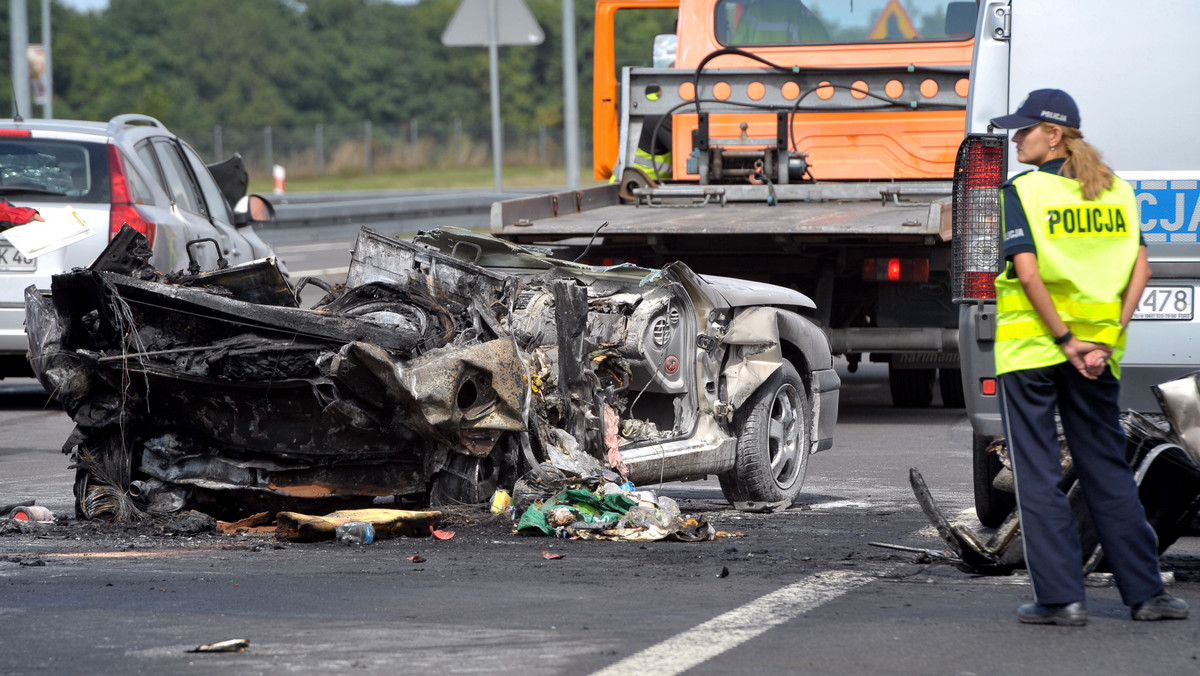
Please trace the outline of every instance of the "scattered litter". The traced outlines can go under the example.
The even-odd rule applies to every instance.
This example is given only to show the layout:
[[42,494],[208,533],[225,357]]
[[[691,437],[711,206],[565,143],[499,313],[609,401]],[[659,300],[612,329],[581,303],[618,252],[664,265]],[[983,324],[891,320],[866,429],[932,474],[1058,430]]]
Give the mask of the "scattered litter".
[[201,645],[187,651],[190,653],[222,653],[243,652],[249,647],[249,641],[245,639],[232,639],[209,644]]
[[565,555],[560,553],[552,553],[548,551],[542,551],[542,557],[547,560],[563,559]]
[[[538,479],[536,487],[541,499],[527,499],[515,531],[527,535],[543,535],[568,538],[638,541],[654,541],[669,538],[689,542],[709,540],[717,537],[715,529],[707,523],[693,518],[683,519],[676,501],[666,496],[659,496],[650,491],[636,491],[631,483],[620,484],[602,476],[587,480],[560,476],[552,480]],[[516,491],[523,498],[534,491],[518,480]]]
[[512,499],[510,494],[506,491],[502,489],[498,489],[493,495],[490,509],[491,513],[496,514],[504,513],[512,507]]
[[335,536],[338,541],[348,544],[353,544],[362,545],[371,544],[375,539],[375,530],[372,524],[368,522],[358,521],[347,521],[337,526],[335,530]]
[[53,523],[55,518],[51,510],[43,506],[30,505],[28,506],[18,506],[13,508],[9,513],[9,517],[21,521],[41,523]]
[[723,566],[721,570],[717,575],[718,578],[724,578],[729,576],[729,571],[727,567]]
[[427,560],[417,554],[412,556],[406,557],[406,560],[415,563],[422,563]]
[[436,529],[434,525],[431,524],[429,529],[432,537],[439,540],[448,540],[454,537],[456,531],[440,530]]

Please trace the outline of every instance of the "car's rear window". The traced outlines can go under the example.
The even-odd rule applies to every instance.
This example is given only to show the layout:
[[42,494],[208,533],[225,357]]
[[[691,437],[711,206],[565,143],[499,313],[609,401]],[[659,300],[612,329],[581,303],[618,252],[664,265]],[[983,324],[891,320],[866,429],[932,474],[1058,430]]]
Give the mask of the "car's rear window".
[[0,197],[27,202],[69,201],[75,203],[106,203],[110,201],[110,186],[106,145],[101,143],[29,138],[2,138],[0,142]]

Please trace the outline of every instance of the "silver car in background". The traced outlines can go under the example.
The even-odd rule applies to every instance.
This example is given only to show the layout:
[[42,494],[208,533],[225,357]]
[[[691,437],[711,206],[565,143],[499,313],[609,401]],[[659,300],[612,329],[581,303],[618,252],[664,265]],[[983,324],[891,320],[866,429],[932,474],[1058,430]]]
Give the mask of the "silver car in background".
[[153,250],[152,264],[165,273],[193,268],[207,270],[275,255],[252,228],[254,222],[270,219],[270,204],[258,196],[246,197],[246,172],[238,156],[220,165],[206,166],[196,151],[152,117],[127,113],[103,122],[64,120],[0,120],[0,197],[15,205],[37,209],[49,225],[57,223],[80,223],[93,231],[89,237],[31,259],[25,258],[0,231],[0,377],[32,375],[25,357],[28,344],[24,327],[24,290],[31,285],[47,289],[52,275],[91,264],[125,223],[147,236]]

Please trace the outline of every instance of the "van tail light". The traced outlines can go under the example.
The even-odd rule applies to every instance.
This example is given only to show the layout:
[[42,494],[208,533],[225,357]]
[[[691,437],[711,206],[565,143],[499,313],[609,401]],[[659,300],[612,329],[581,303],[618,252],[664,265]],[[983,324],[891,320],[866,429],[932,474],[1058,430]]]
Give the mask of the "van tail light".
[[953,177],[952,230],[952,286],[954,302],[959,303],[995,299],[994,279],[1000,271],[1001,219],[1000,190],[1005,174],[1005,152],[1007,140],[1005,136],[972,134],[967,136],[959,147]]
[[866,258],[863,262],[863,280],[868,281],[891,282],[912,282],[923,283],[929,281],[929,260],[925,258],[908,258],[883,257],[879,258]]
[[109,237],[110,241],[118,234],[123,224],[128,224],[147,238],[149,245],[153,247],[156,231],[156,223],[146,219],[136,207],[128,183],[124,161],[119,149],[113,145],[108,145],[108,156],[111,199]]

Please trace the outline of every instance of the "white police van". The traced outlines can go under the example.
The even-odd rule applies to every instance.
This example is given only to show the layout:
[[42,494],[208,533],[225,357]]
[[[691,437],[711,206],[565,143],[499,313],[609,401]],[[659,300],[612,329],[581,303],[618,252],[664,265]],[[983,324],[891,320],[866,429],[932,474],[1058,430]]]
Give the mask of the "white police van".
[[1006,131],[989,129],[989,119],[1012,112],[1030,91],[1046,87],[1066,90],[1079,104],[1083,137],[1097,148],[1119,177],[1133,184],[1139,201],[1142,234],[1148,245],[1153,275],[1128,332],[1127,349],[1122,362],[1122,408],[1159,412],[1151,386],[1200,368],[1200,327],[1195,308],[1200,272],[1200,139],[1194,128],[1194,112],[1200,109],[1200,70],[1195,33],[1200,23],[1200,4],[1168,0],[1064,2],[1037,0],[992,0],[983,2],[978,20],[967,114],[967,137],[959,151],[955,172],[953,280],[955,301],[960,304],[959,344],[965,398],[972,429],[977,514],[985,525],[996,525],[1012,510],[1014,495],[994,489],[992,479],[1001,466],[995,456],[986,452],[991,441],[1002,434],[992,352],[996,317],[992,280],[1002,267],[999,186],[1002,181],[1032,167],[1019,164]]

